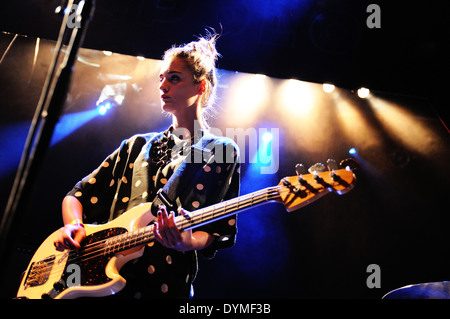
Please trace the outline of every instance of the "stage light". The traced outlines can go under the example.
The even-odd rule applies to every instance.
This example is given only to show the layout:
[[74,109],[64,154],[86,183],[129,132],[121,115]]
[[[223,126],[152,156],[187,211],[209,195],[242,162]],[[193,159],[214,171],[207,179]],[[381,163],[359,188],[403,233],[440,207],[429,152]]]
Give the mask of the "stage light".
[[357,152],[356,148],[353,147],[349,149],[348,153],[352,155],[356,155],[357,153]]
[[358,89],[357,93],[360,98],[364,98],[363,99],[368,97],[370,93],[370,90],[366,88],[362,87],[359,89]]
[[105,115],[108,111],[114,107],[122,104],[124,99],[127,86],[126,83],[119,83],[111,85],[107,85],[103,88],[99,98],[96,103],[97,109],[98,114]]
[[238,126],[245,127],[253,124],[257,117],[259,115],[270,100],[269,92],[271,91],[270,84],[270,79],[263,75],[259,74],[250,74],[240,73],[234,75],[232,82],[228,84],[229,86],[227,106],[228,115],[234,126]]
[[312,87],[309,83],[293,79],[285,80],[280,87],[279,96],[278,100],[281,104],[283,108],[287,113],[290,118],[305,118],[309,116],[314,106],[314,98],[313,94]]
[[323,85],[323,91],[327,93],[330,93],[334,91],[335,87],[333,84],[325,83]]
[[101,115],[105,115],[110,108],[111,110],[112,104],[110,101],[103,101],[97,105],[97,112]]
[[103,51],[103,54],[106,56],[111,56],[112,54],[112,52],[110,51]]

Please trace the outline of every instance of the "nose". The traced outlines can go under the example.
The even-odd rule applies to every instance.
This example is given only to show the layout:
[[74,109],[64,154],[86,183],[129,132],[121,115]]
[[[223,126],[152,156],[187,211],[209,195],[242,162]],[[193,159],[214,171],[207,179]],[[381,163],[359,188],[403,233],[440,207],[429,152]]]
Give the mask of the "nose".
[[160,89],[163,93],[167,93],[168,91],[167,79],[166,81],[165,77],[160,83]]

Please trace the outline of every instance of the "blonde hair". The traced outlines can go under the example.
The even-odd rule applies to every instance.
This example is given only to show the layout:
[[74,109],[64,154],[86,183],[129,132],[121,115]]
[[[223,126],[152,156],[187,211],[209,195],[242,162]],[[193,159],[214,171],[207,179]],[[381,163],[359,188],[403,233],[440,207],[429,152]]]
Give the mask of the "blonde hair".
[[216,41],[220,35],[216,33],[213,28],[211,33],[208,29],[205,37],[199,37],[197,41],[193,41],[187,44],[184,44],[180,46],[173,46],[164,53],[163,60],[169,59],[175,57],[181,58],[185,60],[193,75],[194,84],[199,84],[204,78],[206,81],[205,91],[201,100],[201,106],[202,108],[201,117],[202,124],[207,128],[209,127],[208,120],[211,116],[212,112],[212,108],[214,104],[216,96],[217,78],[216,62],[220,55],[216,49]]

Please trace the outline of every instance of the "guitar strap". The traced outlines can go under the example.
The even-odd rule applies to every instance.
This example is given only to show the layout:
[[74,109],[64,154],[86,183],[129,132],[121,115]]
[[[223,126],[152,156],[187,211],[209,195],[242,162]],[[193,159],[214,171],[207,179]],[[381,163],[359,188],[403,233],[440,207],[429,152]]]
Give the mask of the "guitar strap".
[[158,190],[157,195],[153,201],[151,210],[153,215],[156,217],[159,205],[165,205],[168,212],[173,211],[177,214],[178,208],[183,207],[179,196],[186,190],[190,190],[189,186],[195,186],[188,183],[190,182],[194,183],[196,174],[202,170],[205,164],[209,163],[214,157],[212,153],[214,142],[214,138],[211,134],[207,133],[198,142],[191,146],[187,155],[166,183],[162,189]]

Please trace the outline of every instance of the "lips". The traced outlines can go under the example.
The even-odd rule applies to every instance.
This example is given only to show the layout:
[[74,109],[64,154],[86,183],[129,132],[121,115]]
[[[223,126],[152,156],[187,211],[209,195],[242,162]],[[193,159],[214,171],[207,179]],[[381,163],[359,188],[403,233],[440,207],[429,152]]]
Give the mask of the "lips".
[[164,102],[169,102],[171,98],[170,97],[170,96],[164,94],[162,95],[161,96],[161,100]]

